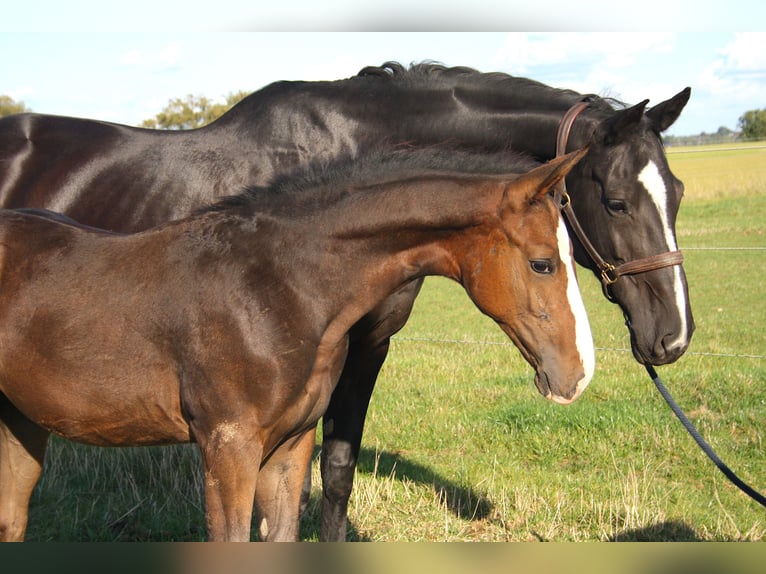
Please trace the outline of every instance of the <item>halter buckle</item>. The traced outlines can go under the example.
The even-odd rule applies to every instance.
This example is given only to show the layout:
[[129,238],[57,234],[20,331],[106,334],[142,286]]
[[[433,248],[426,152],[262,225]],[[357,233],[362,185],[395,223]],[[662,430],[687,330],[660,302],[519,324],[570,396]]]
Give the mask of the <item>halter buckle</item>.
[[615,271],[615,266],[609,263],[605,263],[604,267],[601,268],[601,280],[604,285],[610,285],[616,283],[619,277],[619,276]]

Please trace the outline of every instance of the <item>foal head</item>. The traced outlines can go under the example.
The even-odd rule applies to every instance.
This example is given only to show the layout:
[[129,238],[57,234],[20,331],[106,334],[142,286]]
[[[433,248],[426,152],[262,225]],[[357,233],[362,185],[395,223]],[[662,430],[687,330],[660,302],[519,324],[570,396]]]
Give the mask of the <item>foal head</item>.
[[473,301],[487,314],[494,319],[520,350],[525,359],[536,369],[535,383],[542,396],[566,405],[576,399],[592,379],[595,366],[593,340],[574,271],[570,240],[556,204],[549,193],[583,155],[582,151],[573,153],[534,169],[510,182],[505,181],[497,217],[492,223],[484,241],[476,242],[472,256],[464,259],[462,282]]

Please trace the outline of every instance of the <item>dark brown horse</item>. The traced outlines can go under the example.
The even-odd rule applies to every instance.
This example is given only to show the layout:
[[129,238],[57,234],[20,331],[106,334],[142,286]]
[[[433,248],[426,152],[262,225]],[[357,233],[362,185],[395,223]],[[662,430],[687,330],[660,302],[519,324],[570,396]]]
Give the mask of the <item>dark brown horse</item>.
[[556,203],[548,194],[584,154],[575,152],[521,175],[531,162],[505,153],[493,158],[443,150],[423,150],[367,157],[311,177],[295,178],[233,196],[190,217],[131,235],[107,233],[27,210],[0,210],[0,539],[23,539],[30,495],[40,475],[49,432],[92,445],[152,445],[196,441],[203,457],[207,528],[211,540],[249,540],[254,500],[261,537],[266,540],[296,540],[301,491],[313,448],[315,426],[326,409],[345,363],[352,327],[394,293],[427,275],[442,275],[460,282],[479,309],[493,318],[534,368],[536,385],[543,395],[562,404],[575,400],[589,382],[594,370],[593,343],[574,274],[570,243]]
[[[0,119],[0,207],[47,207],[87,224],[116,231],[137,231],[184,215],[240,185],[268,183],[272,178],[312,161],[361,152],[372,146],[444,143],[485,152],[512,148],[544,161],[556,156],[556,133],[566,111],[586,99],[589,105],[575,118],[568,140],[570,150],[589,145],[589,152],[566,179],[572,206],[590,242],[608,264],[628,263],[676,250],[674,227],[683,187],[669,170],[659,134],[676,120],[690,97],[688,89],[646,111],[646,102],[624,109],[600,98],[557,89],[523,78],[424,64],[407,69],[390,62],[381,67],[368,67],[351,79],[328,82],[278,82],[252,94],[214,123],[198,130],[159,132],[88,120],[25,113]],[[352,328],[349,352],[340,382],[330,402],[323,429],[322,470],[324,491],[322,540],[344,539],[345,517],[368,403],[380,368],[388,352],[390,337],[405,324],[421,283],[414,281],[374,309]],[[683,268],[676,264],[620,278],[606,289],[625,314],[635,358],[644,363],[663,364],[676,360],[686,350],[694,329]],[[583,249],[581,239],[574,239],[577,260],[600,276],[602,271]]]

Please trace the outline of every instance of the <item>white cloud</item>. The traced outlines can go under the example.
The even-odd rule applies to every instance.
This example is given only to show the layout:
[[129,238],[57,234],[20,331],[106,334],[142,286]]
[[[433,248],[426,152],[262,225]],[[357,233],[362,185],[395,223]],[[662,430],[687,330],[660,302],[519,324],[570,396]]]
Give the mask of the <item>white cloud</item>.
[[131,49],[124,54],[119,61],[121,65],[133,68],[143,68],[156,71],[166,71],[180,67],[182,61],[183,53],[181,46],[177,43],[171,43],[156,51],[147,51],[136,49]]
[[606,32],[602,33],[554,33],[536,34],[508,33],[502,47],[494,57],[497,69],[516,75],[525,75],[552,86],[569,88],[582,93],[595,93],[604,97],[611,97],[633,104],[647,98],[651,99],[650,106],[670,97],[685,86],[670,85],[669,80],[652,73],[653,82],[647,82],[647,68],[657,58],[668,58],[672,55],[677,37],[672,33],[658,33]]
[[702,72],[699,82],[700,87],[715,96],[724,96],[732,101],[745,102],[756,100],[764,101],[764,94],[766,94],[766,33],[755,32],[753,33],[736,33],[730,43],[721,50],[718,57]]
[[742,32],[740,33],[735,33],[733,41],[722,50],[727,65],[731,66],[738,70],[743,71],[759,72],[762,74],[766,73],[766,33],[760,32]]
[[181,46],[177,43],[172,43],[165,47],[158,55],[158,63],[165,69],[179,66],[181,64],[182,56],[182,51]]
[[549,33],[541,34],[509,33],[496,58],[498,65],[505,67],[512,73],[520,74],[527,73],[530,67],[585,64],[595,67],[617,70],[634,63],[636,59],[648,53],[667,53],[672,50],[674,35],[670,33]]
[[124,54],[120,61],[121,65],[132,66],[139,66],[143,65],[144,59],[141,50],[133,49]]
[[20,101],[28,98],[32,98],[36,96],[37,91],[34,87],[26,85],[27,86],[21,86],[17,88],[12,88],[7,91],[7,95],[17,101]]

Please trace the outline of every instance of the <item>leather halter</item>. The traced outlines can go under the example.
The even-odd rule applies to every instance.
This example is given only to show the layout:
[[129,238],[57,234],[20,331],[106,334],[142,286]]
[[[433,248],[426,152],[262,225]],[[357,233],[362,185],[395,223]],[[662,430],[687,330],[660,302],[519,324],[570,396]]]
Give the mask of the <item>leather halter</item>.
[[[578,220],[571,205],[571,200],[566,189],[566,183],[562,180],[561,191],[561,208],[564,216],[583,247],[597,267],[605,296],[612,301],[608,286],[616,283],[621,276],[641,273],[675,265],[681,265],[684,259],[680,250],[671,251],[615,265],[604,260],[587,237]],[[567,142],[572,125],[577,117],[590,104],[586,99],[574,104],[565,114],[560,123],[558,129],[556,145],[556,158],[566,153]]]

